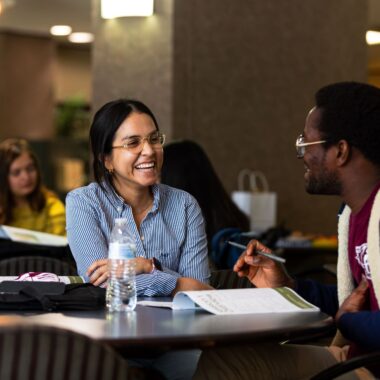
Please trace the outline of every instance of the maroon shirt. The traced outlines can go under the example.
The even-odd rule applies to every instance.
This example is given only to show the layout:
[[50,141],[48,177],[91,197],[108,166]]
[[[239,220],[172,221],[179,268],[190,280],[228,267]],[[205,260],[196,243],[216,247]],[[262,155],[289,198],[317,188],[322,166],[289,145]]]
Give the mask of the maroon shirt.
[[380,187],[379,183],[373,191],[360,211],[356,214],[351,214],[349,228],[349,239],[348,246],[350,267],[356,286],[360,283],[363,274],[365,276],[369,284],[368,301],[367,310],[379,310],[379,306],[375,295],[371,275],[371,273],[368,262],[367,249],[367,233],[371,210],[374,202],[374,199]]
[[[371,272],[368,261],[367,248],[367,235],[370,216],[375,197],[380,187],[380,182],[375,188],[361,209],[357,214],[351,214],[349,224],[349,233],[348,250],[350,267],[356,287],[360,282],[363,274],[366,277],[369,287],[367,291],[367,297],[365,306],[365,310],[379,311],[379,305],[375,295],[372,281]],[[356,356],[366,351],[352,344],[350,348],[349,357]]]

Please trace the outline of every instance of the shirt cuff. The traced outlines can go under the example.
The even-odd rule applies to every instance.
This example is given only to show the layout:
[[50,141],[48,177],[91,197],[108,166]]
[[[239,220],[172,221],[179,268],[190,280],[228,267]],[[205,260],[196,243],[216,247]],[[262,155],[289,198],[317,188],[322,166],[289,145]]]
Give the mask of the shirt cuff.
[[152,274],[141,274],[136,276],[136,288],[138,296],[170,296],[174,290],[177,284],[177,277],[167,273],[158,270],[154,270]]
[[167,274],[169,274],[177,278],[183,277],[179,274],[179,273],[166,267],[163,267],[162,273],[163,272]]

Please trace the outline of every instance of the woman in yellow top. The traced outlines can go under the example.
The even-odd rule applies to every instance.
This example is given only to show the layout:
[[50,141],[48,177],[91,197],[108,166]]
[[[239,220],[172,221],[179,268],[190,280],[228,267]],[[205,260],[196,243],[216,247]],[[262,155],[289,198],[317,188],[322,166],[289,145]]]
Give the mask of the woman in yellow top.
[[65,235],[65,207],[55,194],[44,187],[41,182],[41,174],[36,157],[25,140],[19,139],[8,139],[0,143],[0,224],[1,224],[60,235]]

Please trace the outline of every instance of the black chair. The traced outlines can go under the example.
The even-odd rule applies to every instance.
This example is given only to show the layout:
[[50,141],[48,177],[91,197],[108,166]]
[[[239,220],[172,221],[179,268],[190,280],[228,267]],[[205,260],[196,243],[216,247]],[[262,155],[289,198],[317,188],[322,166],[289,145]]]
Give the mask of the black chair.
[[23,256],[43,256],[72,261],[74,260],[69,246],[53,246],[33,244],[12,241],[12,240],[0,238],[0,258],[9,258]]
[[236,273],[231,270],[219,270],[211,272],[210,285],[217,289],[225,289],[246,288],[254,288],[255,286],[245,277],[239,277]]
[[75,332],[53,327],[31,325],[27,326],[3,325],[0,329],[0,380],[21,380],[25,379],[54,380],[62,379],[69,380],[133,380],[164,379],[157,371],[136,368],[128,368],[128,363],[115,351],[105,344]]
[[10,258],[0,260],[0,276],[17,276],[24,273],[29,272],[49,272],[64,276],[77,276],[77,270],[75,266],[70,262],[62,260],[56,258],[41,256],[22,256],[18,257]]
[[361,367],[365,367],[375,365],[379,366],[380,356],[380,351],[376,351],[371,353],[353,358],[341,363],[335,365],[322,371],[316,375],[311,378],[311,380],[329,380],[337,378],[337,377]]
[[57,379],[74,380],[91,380],[95,379],[106,380],[124,380],[128,378],[128,364],[119,355],[107,346],[80,334],[57,328],[41,326],[9,326],[0,328],[0,376],[1,380],[26,379],[53,380]]

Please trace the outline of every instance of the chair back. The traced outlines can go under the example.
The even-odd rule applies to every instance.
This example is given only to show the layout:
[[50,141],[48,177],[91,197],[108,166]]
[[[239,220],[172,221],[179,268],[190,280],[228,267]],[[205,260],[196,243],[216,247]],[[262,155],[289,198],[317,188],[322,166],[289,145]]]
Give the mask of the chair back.
[[248,243],[251,238],[250,236],[246,236],[239,228],[226,228],[219,231],[212,237],[211,244],[211,258],[217,269],[231,269],[243,251],[239,248],[229,245],[226,241],[231,241],[245,245]]
[[22,380],[26,379],[51,380],[124,380],[128,378],[128,370],[127,363],[114,351],[107,346],[88,337],[69,331],[52,327],[40,326],[2,326],[0,330],[0,380]]
[[247,288],[254,288],[255,286],[245,277],[239,277],[236,273],[231,270],[216,270],[218,271],[211,272],[210,285],[217,289],[226,289]]
[[64,276],[70,276],[68,275],[77,276],[77,271],[73,264],[66,261],[55,258],[42,256],[22,256],[0,260],[0,276],[17,276],[23,273],[30,272],[49,272]]
[[290,232],[282,226],[277,226],[264,231],[242,231],[238,228],[225,228],[217,232],[211,239],[211,257],[215,266],[219,269],[232,269],[236,261],[240,256],[243,251],[239,248],[227,244],[227,241],[231,241],[246,246],[251,239],[256,239],[269,248],[275,251],[277,241],[281,238],[289,235]]
[[[347,378],[343,376],[343,375],[362,367],[366,367],[370,370],[372,369],[378,373],[379,373],[380,368],[379,364],[380,360],[380,351],[373,351],[373,352],[358,356],[336,364],[328,368],[323,370],[316,375],[315,375],[309,380],[330,380],[343,378]],[[354,375],[349,378],[359,378]],[[367,376],[366,379],[372,379],[372,377]],[[374,380],[379,378],[377,377],[373,377]]]

